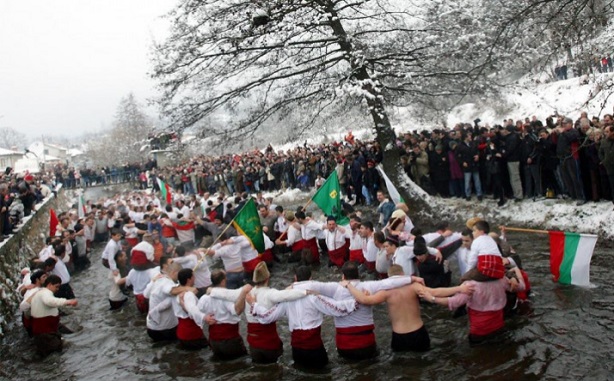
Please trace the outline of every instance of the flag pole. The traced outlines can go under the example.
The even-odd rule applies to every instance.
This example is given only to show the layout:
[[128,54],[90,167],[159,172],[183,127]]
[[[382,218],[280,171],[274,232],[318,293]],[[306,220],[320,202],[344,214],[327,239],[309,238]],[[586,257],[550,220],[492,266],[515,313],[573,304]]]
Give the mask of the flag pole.
[[530,229],[524,228],[518,228],[510,227],[506,226],[505,229],[507,231],[524,232],[528,233],[545,234],[549,234],[549,231],[545,230]]

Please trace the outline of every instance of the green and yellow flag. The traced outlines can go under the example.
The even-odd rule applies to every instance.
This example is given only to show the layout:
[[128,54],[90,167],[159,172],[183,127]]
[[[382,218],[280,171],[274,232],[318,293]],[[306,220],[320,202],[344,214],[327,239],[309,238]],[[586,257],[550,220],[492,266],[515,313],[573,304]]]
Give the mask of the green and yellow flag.
[[325,182],[315,194],[312,198],[312,201],[328,216],[334,216],[337,224],[346,225],[349,223],[349,219],[343,215],[342,211],[340,187],[336,169],[331,174]]
[[254,200],[250,198],[235,217],[233,221],[233,225],[238,232],[248,238],[251,244],[259,253],[263,253],[265,250],[265,246],[262,228],[259,215]]

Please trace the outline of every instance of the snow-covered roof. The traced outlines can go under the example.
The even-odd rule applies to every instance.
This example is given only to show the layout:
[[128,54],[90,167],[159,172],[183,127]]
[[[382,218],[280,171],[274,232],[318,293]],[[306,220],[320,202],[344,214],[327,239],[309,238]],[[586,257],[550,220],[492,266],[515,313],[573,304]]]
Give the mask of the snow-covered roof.
[[8,149],[0,148],[0,156],[18,155],[24,155],[24,153],[22,152],[15,151]]
[[72,157],[79,156],[84,154],[84,152],[80,150],[75,148],[72,148],[67,150],[67,154]]

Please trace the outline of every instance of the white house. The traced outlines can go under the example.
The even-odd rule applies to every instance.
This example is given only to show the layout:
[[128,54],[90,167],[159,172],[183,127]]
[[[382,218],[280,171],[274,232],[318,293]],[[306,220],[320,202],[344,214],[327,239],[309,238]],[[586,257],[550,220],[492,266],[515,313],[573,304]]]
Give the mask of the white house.
[[15,168],[15,163],[24,157],[24,153],[11,150],[2,148],[0,148],[0,170],[5,171],[7,167]]

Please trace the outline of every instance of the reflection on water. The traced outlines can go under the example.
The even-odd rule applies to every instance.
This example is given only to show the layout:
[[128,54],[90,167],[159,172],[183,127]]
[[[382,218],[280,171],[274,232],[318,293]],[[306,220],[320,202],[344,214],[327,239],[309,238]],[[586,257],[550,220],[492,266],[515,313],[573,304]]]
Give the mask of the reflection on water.
[[[153,345],[146,334],[144,318],[137,311],[132,300],[124,309],[114,312],[108,311],[106,271],[99,262],[100,248],[93,254],[93,267],[74,277],[72,283],[80,302],[79,307],[63,320],[69,325],[81,329],[76,333],[65,337],[66,346],[62,354],[54,354],[44,360],[32,360],[32,346],[18,322],[2,342],[0,376],[9,379],[35,380],[39,379],[100,380],[105,379],[152,380],[183,379],[268,381],[277,379],[298,380],[530,380],[547,379],[584,380],[613,380],[614,376],[611,351],[614,346],[614,335],[611,328],[614,321],[614,304],[612,272],[613,267],[608,248],[596,248],[591,269],[592,281],[598,287],[589,289],[554,284],[550,281],[548,258],[548,240],[534,238],[518,247],[533,285],[534,314],[529,318],[518,317],[508,322],[508,330],[498,342],[470,348],[467,339],[467,317],[453,319],[450,312],[443,308],[429,305],[423,306],[422,314],[432,340],[432,350],[423,354],[392,354],[389,348],[390,326],[385,306],[375,308],[379,356],[376,361],[353,363],[339,358],[334,349],[334,328],[331,318],[326,318],[322,333],[330,359],[330,366],[320,374],[307,373],[292,366],[287,323],[280,323],[278,329],[285,344],[285,351],[278,364],[253,366],[248,357],[229,362],[214,361],[209,351],[189,352],[178,349],[175,344]],[[273,270],[273,286],[284,287],[292,278],[291,267],[278,264]],[[315,278],[340,280],[338,271],[322,267]],[[524,237],[512,234],[509,239],[513,244]]]

